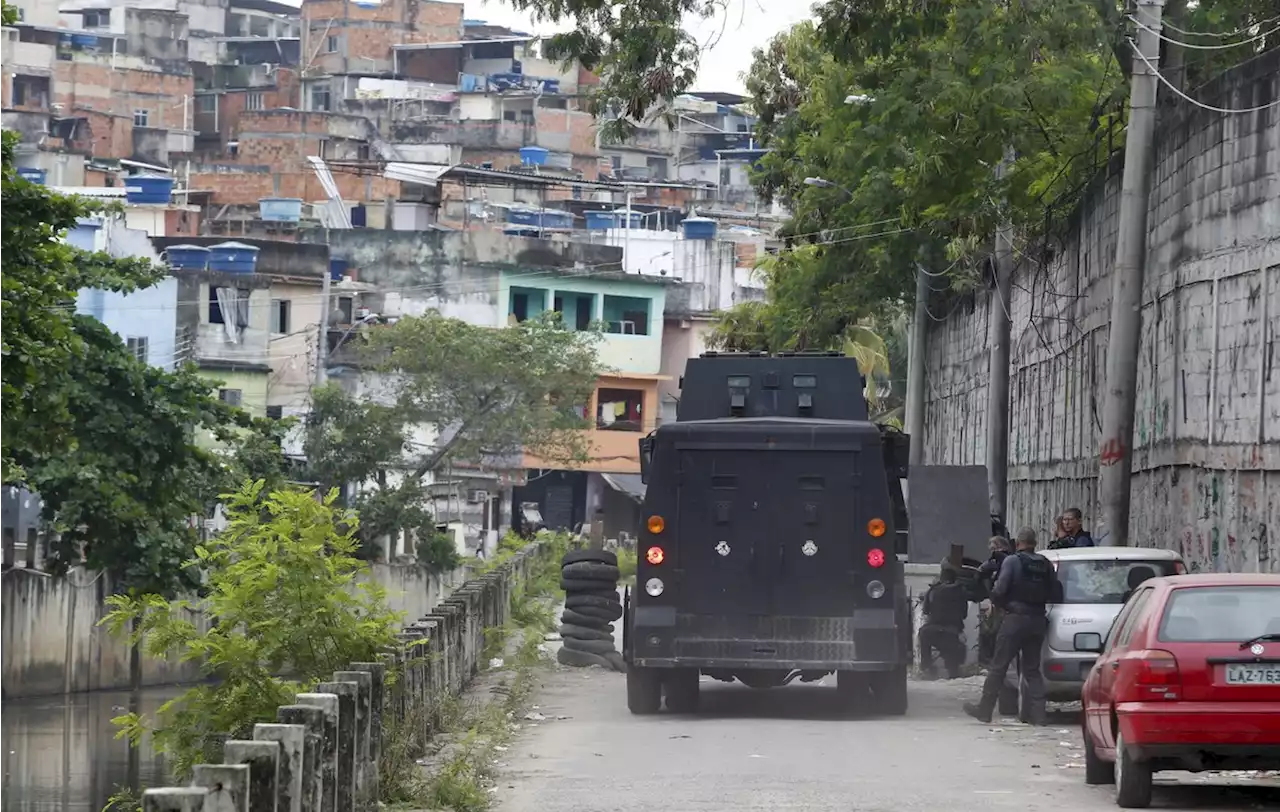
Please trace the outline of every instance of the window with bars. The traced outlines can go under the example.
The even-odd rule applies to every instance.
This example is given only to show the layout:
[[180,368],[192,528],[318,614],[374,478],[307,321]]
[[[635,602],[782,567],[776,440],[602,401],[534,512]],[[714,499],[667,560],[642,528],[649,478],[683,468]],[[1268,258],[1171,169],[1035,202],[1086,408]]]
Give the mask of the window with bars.
[[149,343],[147,337],[135,337],[127,337],[126,342],[127,348],[130,353],[141,362],[145,363],[149,363]]
[[219,389],[219,398],[222,402],[238,407],[242,405],[242,390],[238,389]]
[[250,111],[258,111],[264,109],[264,94],[260,91],[251,91],[246,94],[245,105],[245,110]]
[[286,334],[290,332],[290,316],[291,304],[290,300],[273,299],[271,302],[271,324],[270,329],[272,333],[279,334]]

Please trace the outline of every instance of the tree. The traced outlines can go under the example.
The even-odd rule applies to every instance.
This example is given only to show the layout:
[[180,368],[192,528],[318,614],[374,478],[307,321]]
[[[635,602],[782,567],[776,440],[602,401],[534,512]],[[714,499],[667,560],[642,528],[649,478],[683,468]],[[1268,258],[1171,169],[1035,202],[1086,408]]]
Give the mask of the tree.
[[[3,294],[0,304],[0,355],[0,418],[5,428],[1,438],[4,482],[19,480],[22,472],[14,469],[14,449],[18,443],[37,454],[52,455],[74,446],[74,426],[68,403],[69,389],[77,373],[77,365],[85,350],[83,339],[76,333],[75,300],[77,292],[85,287],[127,292],[156,283],[165,273],[144,259],[116,259],[104,253],[90,253],[61,242],[63,235],[81,219],[109,208],[83,199],[50,193],[44,186],[26,181],[18,175],[13,160],[18,134],[7,130],[3,133],[2,174],[4,213],[0,227],[4,271],[0,278]],[[12,7],[3,7],[6,20],[11,19]]]
[[[317,500],[314,493],[288,489],[267,493],[262,482],[249,483],[227,499],[229,526],[223,533],[199,547],[185,567],[204,576],[206,597],[201,601],[169,600],[157,594],[109,597],[111,611],[102,622],[116,635],[132,627],[131,641],[143,643],[150,656],[197,660],[209,682],[189,689],[158,709],[153,741],[158,751],[169,757],[177,777],[184,778],[223,734],[250,739],[254,723],[275,721],[276,708],[352,662],[374,661],[391,646],[401,617],[387,608],[384,590],[372,582],[356,580],[365,567],[354,558],[357,517],[336,507],[336,490]],[[136,745],[151,723],[133,713],[113,720]],[[189,620],[192,611],[202,612],[212,620],[208,631],[201,631]]]
[[219,494],[230,485],[234,470],[217,452],[198,446],[192,433],[200,428],[225,439],[237,421],[248,424],[248,416],[211,396],[209,383],[190,368],[170,373],[138,361],[115,334],[91,317],[73,316],[71,333],[80,348],[75,376],[61,376],[61,398],[69,420],[70,447],[50,451],[15,444],[14,459],[26,474],[23,483],[42,497],[45,517],[59,533],[50,550],[50,569],[59,573],[80,560],[82,548],[86,567],[110,572],[117,587],[163,592],[193,585],[180,566],[189,556],[197,537],[190,518],[204,514]]
[[[570,407],[588,402],[598,371],[594,332],[564,330],[553,317],[498,329],[475,326],[434,314],[368,330],[360,353],[366,363],[372,392],[370,399],[356,399],[334,384],[316,389],[303,436],[311,477],[326,487],[359,484],[361,490],[348,501],[361,517],[361,556],[377,557],[382,540],[406,530],[416,539],[418,561],[434,573],[451,569],[459,563],[452,539],[437,532],[423,482],[428,474],[455,461],[496,467],[521,465],[513,456],[525,451],[556,461],[570,462],[587,457],[585,422]],[[432,428],[437,438],[429,447],[408,440],[415,428]]]
[[566,464],[586,459],[590,450],[583,428],[588,424],[574,409],[588,402],[600,371],[596,350],[597,333],[565,329],[553,315],[498,329],[479,326],[431,313],[419,318],[402,318],[396,324],[369,332],[369,357],[383,376],[389,399],[394,401],[408,423],[434,427],[439,435],[434,445],[413,464],[413,476],[420,477],[453,459],[481,464],[524,452],[549,461]]

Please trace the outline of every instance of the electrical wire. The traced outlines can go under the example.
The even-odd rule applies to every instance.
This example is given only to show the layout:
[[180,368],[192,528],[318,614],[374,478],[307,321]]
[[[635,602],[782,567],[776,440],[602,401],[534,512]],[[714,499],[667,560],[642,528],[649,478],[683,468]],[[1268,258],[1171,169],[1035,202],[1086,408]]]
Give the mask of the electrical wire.
[[[1231,32],[1195,32],[1180,28],[1162,18],[1160,22],[1162,26],[1185,36],[1218,37],[1228,37],[1248,33],[1255,28],[1275,22],[1280,21],[1280,15],[1265,18]],[[1146,13],[1139,7],[1135,8],[1140,13]],[[1150,18],[1153,23],[1154,18]]]
[[1206,44],[1188,43],[1168,37],[1161,31],[1148,26],[1132,15],[1128,15],[1128,19],[1141,28],[1155,35],[1160,39],[1173,45],[1187,49],[1209,51],[1226,50],[1253,43],[1280,32],[1280,25],[1270,30],[1256,35],[1249,39],[1230,43]]
[[1259,112],[1280,106],[1280,97],[1264,105],[1242,109],[1232,109],[1213,106],[1195,99],[1188,95],[1167,79],[1143,53],[1132,38],[1126,38],[1134,52],[1154,75],[1170,90],[1185,101],[1195,106],[1208,111],[1226,115],[1241,115]]

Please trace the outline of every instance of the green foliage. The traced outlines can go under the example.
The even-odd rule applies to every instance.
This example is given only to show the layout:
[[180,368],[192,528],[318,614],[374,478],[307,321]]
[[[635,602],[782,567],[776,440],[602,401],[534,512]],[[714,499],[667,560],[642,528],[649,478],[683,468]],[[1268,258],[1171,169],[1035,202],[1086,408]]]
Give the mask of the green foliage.
[[588,440],[580,430],[587,425],[570,407],[587,402],[601,369],[596,356],[597,333],[564,329],[554,314],[498,329],[470,324],[432,312],[417,318],[403,318],[393,325],[370,332],[366,356],[393,382],[387,385],[399,411],[409,423],[440,427],[440,440],[412,466],[418,477],[452,459],[478,464],[524,451],[555,463],[569,463],[585,459],[589,451]]
[[217,455],[196,445],[192,436],[193,428],[219,429],[236,414],[210,394],[209,383],[187,368],[171,374],[139,362],[112,332],[91,317],[75,316],[71,321],[79,358],[74,375],[66,375],[59,386],[63,406],[72,423],[72,445],[59,449],[15,443],[9,450],[26,475],[24,484],[40,494],[60,536],[51,549],[50,567],[58,573],[77,560],[83,544],[87,567],[109,571],[121,585],[144,591],[168,592],[176,587],[193,585],[180,566],[189,557],[196,537],[188,519],[202,513],[226,483],[227,469]]
[[[564,329],[554,315],[499,329],[478,326],[432,313],[368,331],[359,353],[370,369],[383,374],[386,384],[372,399],[356,400],[336,385],[316,389],[303,436],[311,477],[327,487],[358,483],[366,488],[352,505],[361,516],[363,557],[371,554],[385,536],[409,529],[416,536],[418,561],[435,573],[457,567],[458,559],[452,540],[436,531],[423,482],[428,474],[455,461],[473,465],[518,467],[522,451],[562,464],[586,458],[589,450],[584,420],[568,407],[588,401],[600,369],[596,356],[597,333]],[[440,427],[439,441],[430,447],[408,441],[412,428],[422,425]],[[404,474],[395,485],[388,485],[388,472]]]
[[[313,493],[289,489],[266,494],[260,481],[227,496],[229,528],[209,543],[195,547],[195,558],[185,565],[203,575],[205,598],[199,601],[168,600],[156,594],[109,597],[112,610],[102,622],[116,635],[133,626],[132,642],[142,642],[148,655],[198,661],[211,683],[195,686],[159,709],[153,734],[156,749],[171,758],[178,777],[185,777],[221,733],[248,739],[255,723],[274,721],[276,708],[350,662],[372,660],[393,643],[400,618],[386,607],[384,590],[356,578],[365,567],[354,558],[356,517],[336,507],[336,490],[318,501]],[[132,713],[113,720],[134,743],[146,732],[147,721]],[[194,621],[198,610],[211,619],[211,627],[203,633]]]
[[638,551],[634,548],[624,548],[620,547],[616,551],[620,576],[620,582],[632,582],[636,574],[638,563]]
[[62,236],[80,219],[102,211],[108,207],[82,199],[53,194],[46,187],[26,181],[18,175],[13,160],[18,134],[7,130],[3,133],[2,162],[2,194],[5,214],[0,223],[0,253],[4,258],[0,312],[0,421],[5,425],[1,443],[4,482],[20,481],[22,473],[13,467],[18,446],[37,456],[50,456],[75,446],[75,418],[70,409],[68,388],[78,373],[78,364],[87,348],[76,329],[75,293],[87,287],[126,292],[150,285],[162,277],[164,271],[141,259],[115,259],[103,253],[90,253],[61,242]]

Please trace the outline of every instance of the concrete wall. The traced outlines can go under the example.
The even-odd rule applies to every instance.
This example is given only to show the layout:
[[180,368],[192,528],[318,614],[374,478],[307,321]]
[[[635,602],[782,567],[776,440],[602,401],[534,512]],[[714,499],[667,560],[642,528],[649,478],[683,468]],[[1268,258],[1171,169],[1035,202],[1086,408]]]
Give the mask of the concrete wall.
[[[1160,124],[1151,203],[1136,416],[1131,537],[1136,544],[1179,549],[1193,569],[1280,571],[1275,536],[1280,517],[1280,377],[1276,375],[1275,340],[1280,311],[1280,108],[1232,117],[1182,105]],[[1047,532],[1054,515],[1065,507],[1080,506],[1090,526],[1099,520],[1096,487],[1120,181],[1120,166],[1113,165],[1062,229],[1065,235],[1045,265],[1023,257],[1013,283],[1010,409],[1009,527],[1028,525]],[[927,350],[926,464],[984,464],[989,300],[985,291],[968,300],[934,304]],[[1271,51],[1195,92],[1203,102],[1231,110],[1262,105],[1280,96],[1280,51]]]
[[[0,647],[4,652],[1,674],[4,699],[129,687],[128,646],[97,625],[107,612],[103,600],[112,592],[107,577],[78,570],[61,579],[36,571],[16,568],[0,574]],[[389,606],[411,618],[420,617],[442,600],[466,577],[463,570],[434,578],[417,566],[373,564],[364,577],[387,588]],[[143,658],[143,684],[149,686],[188,682],[200,678],[197,664]],[[207,622],[202,616],[192,616],[197,625],[204,627]]]

